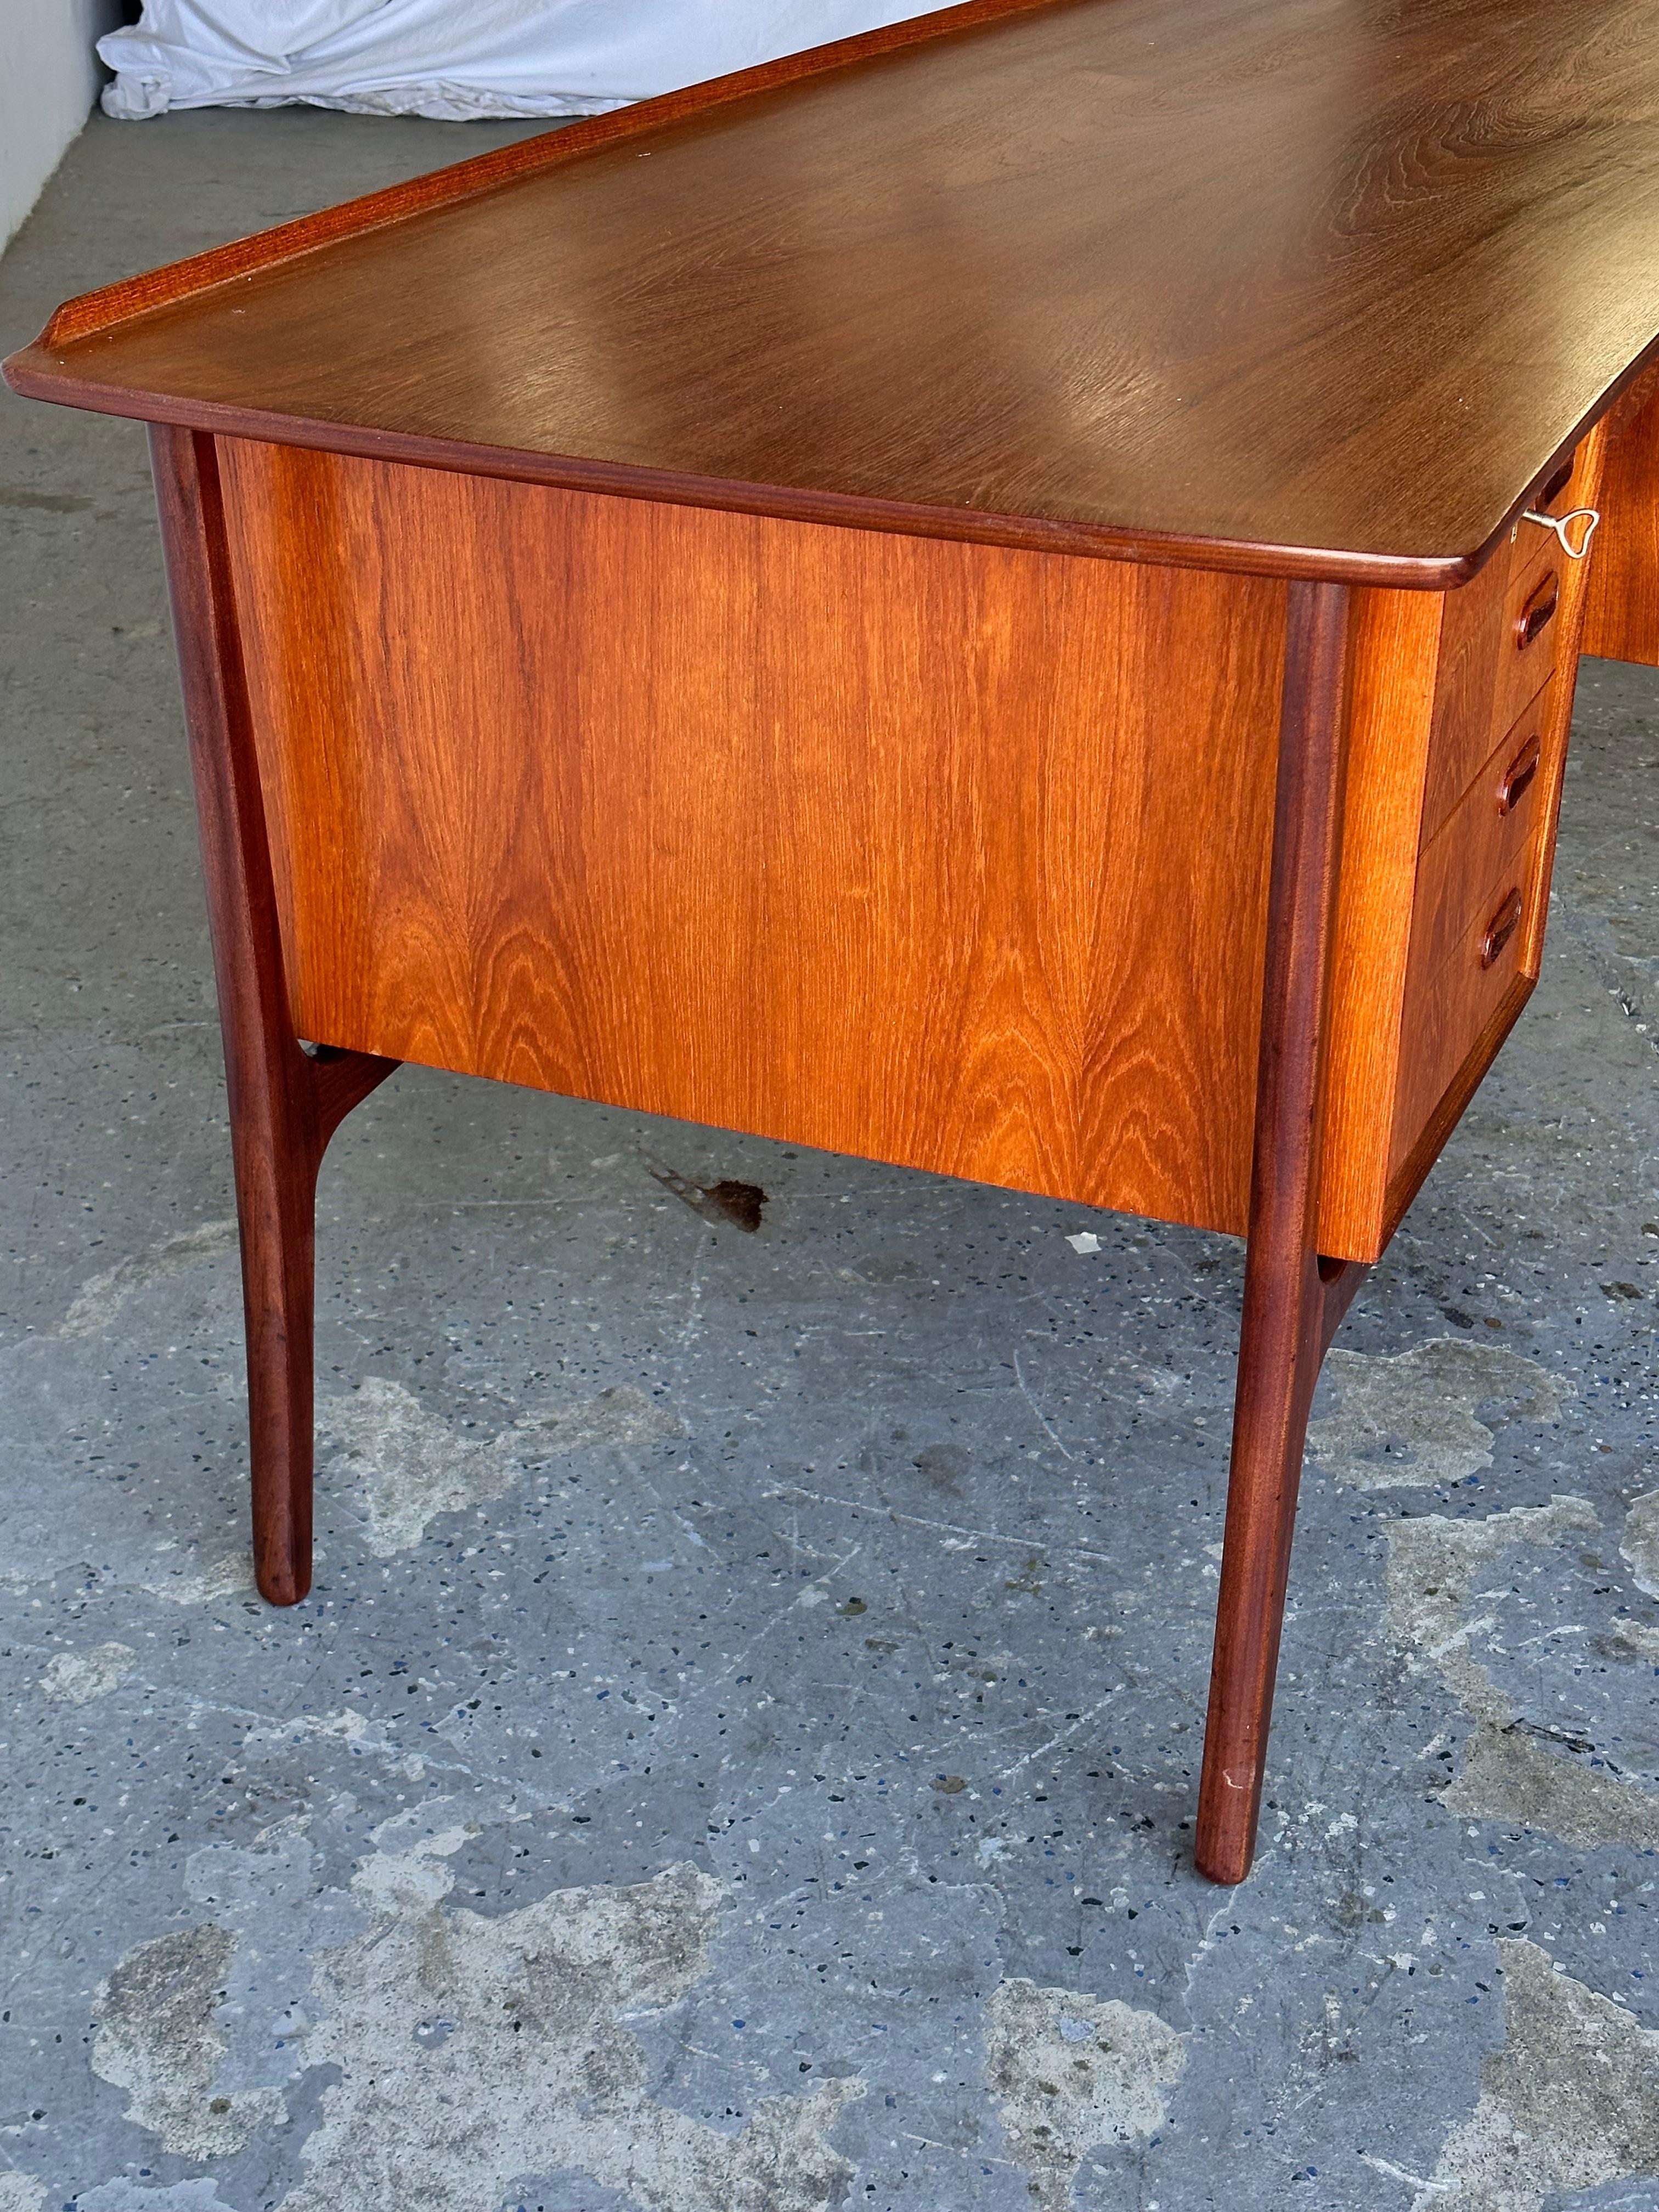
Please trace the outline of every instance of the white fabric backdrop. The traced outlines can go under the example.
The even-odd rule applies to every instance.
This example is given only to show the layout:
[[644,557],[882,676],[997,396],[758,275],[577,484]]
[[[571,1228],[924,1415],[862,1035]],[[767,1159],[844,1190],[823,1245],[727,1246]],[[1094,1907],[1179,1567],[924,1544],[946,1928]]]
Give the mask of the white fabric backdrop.
[[97,52],[118,75],[101,96],[110,115],[135,119],[178,107],[302,102],[364,113],[418,114],[450,119],[592,113],[927,11],[915,0],[145,0],[140,23],[100,39]]

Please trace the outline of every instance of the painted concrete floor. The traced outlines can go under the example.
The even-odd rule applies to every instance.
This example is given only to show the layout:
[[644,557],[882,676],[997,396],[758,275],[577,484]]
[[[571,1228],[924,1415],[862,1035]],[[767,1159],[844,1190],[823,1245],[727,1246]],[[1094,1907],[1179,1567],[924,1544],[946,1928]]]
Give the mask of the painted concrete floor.
[[[1302,1515],[1261,1863],[1231,1895],[1197,1881],[1188,1853],[1221,1516],[1241,1254],[1223,1240],[410,1070],[350,1120],[324,1171],[320,1228],[321,1566],[313,1601],[284,1617],[251,1596],[243,1538],[244,1401],[225,1119],[190,800],[140,431],[7,399],[0,408],[4,704],[3,1656],[0,2212],[786,2212],[828,2204],[895,2212],[1530,2212],[1658,2206],[1659,1499],[1650,1363],[1659,1259],[1659,676],[1584,668],[1548,958],[1534,1006],[1343,1333],[1323,1385]],[[91,125],[0,270],[0,337],[20,343],[60,296],[495,142],[502,131],[280,112]],[[711,1227],[652,1171],[765,1188],[757,1235]]]

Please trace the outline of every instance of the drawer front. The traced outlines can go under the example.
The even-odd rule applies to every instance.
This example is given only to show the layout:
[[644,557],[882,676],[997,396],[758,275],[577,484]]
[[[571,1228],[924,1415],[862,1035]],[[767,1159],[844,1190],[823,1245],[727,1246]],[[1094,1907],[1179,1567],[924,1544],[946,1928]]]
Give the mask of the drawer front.
[[1404,1164],[1443,1097],[1458,1076],[1519,976],[1534,872],[1538,864],[1541,841],[1534,835],[1508,876],[1488,886],[1474,919],[1437,971],[1413,975],[1407,991],[1390,1159],[1391,1175]]
[[1408,1000],[1419,975],[1431,979],[1497,900],[1522,878],[1547,788],[1541,774],[1553,686],[1549,682],[1491,752],[1462,803],[1419,858],[1407,988]]
[[[1587,439],[1536,487],[1527,504],[1531,510],[1559,517],[1595,503],[1589,495],[1593,476],[1594,441]],[[1510,560],[1511,575],[1516,575],[1534,556],[1539,545],[1549,542],[1540,526],[1518,520],[1512,529]]]
[[1402,1022],[1401,1060],[1391,1147],[1391,1172],[1404,1163],[1442,1097],[1457,1077],[1521,973],[1536,874],[1548,842],[1547,718],[1553,695],[1548,684],[1490,753],[1464,798],[1419,857]]
[[[1420,839],[1426,848],[1463,798],[1500,737],[1526,711],[1572,650],[1579,596],[1569,557],[1554,536],[1540,526],[1518,520],[1510,542],[1471,584],[1448,596],[1436,688]],[[1558,516],[1587,504],[1597,471],[1594,440],[1583,442],[1565,476],[1559,469],[1534,491],[1533,505]]]
[[[1489,731],[1494,736],[1509,728],[1541,690],[1555,669],[1565,630],[1565,573],[1569,556],[1550,538],[1523,563],[1516,563],[1506,592]],[[1522,531],[1536,539],[1543,534],[1528,524]]]

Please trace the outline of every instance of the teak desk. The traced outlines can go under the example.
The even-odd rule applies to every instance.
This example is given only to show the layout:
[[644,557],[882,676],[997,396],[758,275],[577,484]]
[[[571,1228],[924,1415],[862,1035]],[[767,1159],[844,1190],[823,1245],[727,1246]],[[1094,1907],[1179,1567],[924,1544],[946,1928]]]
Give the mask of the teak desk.
[[1195,1856],[1206,1875],[1238,1881],[1253,1850],[1307,1411],[1323,1352],[1534,988],[1579,649],[1659,664],[1659,0],[982,0],[550,135],[70,302],[5,371],[20,392],[149,422],[200,815],[228,1068],[246,1292],[258,1579],[276,1604],[309,1586],[314,1178],[331,1130],[403,1059],[1249,1236],[1230,1494]]

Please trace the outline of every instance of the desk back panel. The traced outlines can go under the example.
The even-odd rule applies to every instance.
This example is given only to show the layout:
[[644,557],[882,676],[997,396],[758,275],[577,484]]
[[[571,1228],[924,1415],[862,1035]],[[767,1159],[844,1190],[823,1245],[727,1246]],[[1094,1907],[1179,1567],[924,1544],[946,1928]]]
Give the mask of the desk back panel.
[[1608,421],[1601,498],[1604,513],[1590,562],[1589,604],[1583,647],[1586,653],[1659,667],[1659,370],[1651,370],[1624,395]]
[[1233,1232],[1245,1228],[1285,613],[1283,584],[677,507],[227,439],[221,446],[234,568],[296,1028],[314,1040]]

